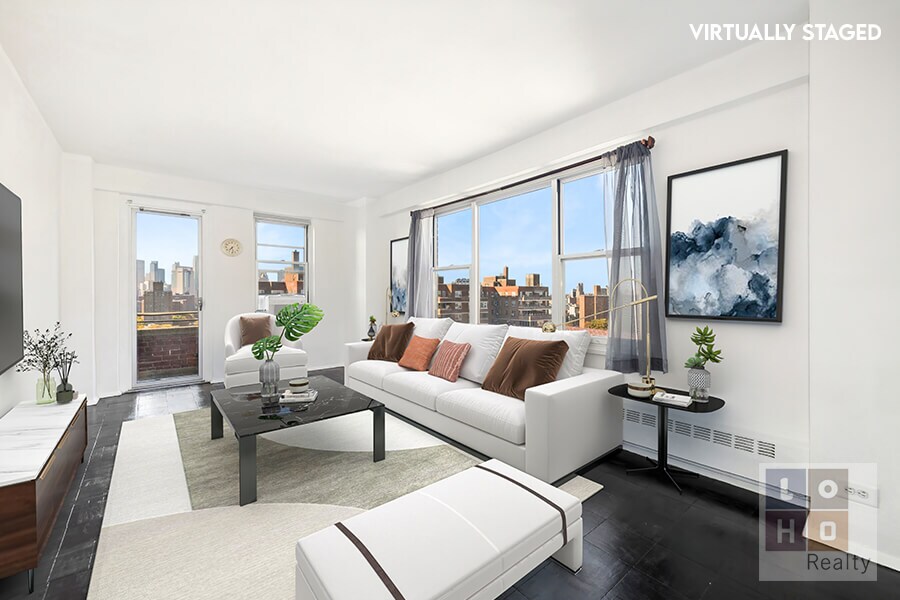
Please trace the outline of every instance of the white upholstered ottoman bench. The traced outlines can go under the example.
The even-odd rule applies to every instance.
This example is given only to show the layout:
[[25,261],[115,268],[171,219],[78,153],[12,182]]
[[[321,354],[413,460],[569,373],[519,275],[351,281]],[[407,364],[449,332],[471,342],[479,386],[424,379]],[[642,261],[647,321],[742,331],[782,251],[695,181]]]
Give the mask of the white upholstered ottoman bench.
[[297,545],[296,595],[298,600],[451,600],[495,598],[550,556],[576,573],[582,566],[582,534],[581,503],[576,497],[496,460],[491,460],[301,539]]

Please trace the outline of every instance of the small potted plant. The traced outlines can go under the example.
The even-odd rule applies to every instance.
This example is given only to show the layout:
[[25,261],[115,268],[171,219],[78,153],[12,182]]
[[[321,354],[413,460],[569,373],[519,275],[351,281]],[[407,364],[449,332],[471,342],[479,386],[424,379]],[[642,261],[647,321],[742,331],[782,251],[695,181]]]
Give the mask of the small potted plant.
[[74,399],[76,393],[72,385],[69,381],[71,370],[73,365],[78,362],[76,353],[68,349],[63,345],[58,353],[57,358],[56,370],[60,378],[60,383],[57,388],[56,399],[57,403],[62,404],[70,402]]
[[370,315],[369,319],[369,323],[368,336],[369,340],[374,340],[376,333],[376,319],[374,315]]
[[60,349],[64,348],[66,340],[72,336],[62,331],[58,321],[54,328],[45,330],[35,329],[33,334],[27,331],[23,334],[24,346],[24,358],[15,368],[19,372],[38,371],[41,376],[36,385],[36,398],[37,404],[49,404],[55,402],[57,390],[52,373],[56,368]]
[[278,335],[274,335],[261,339],[252,345],[252,354],[256,359],[264,361],[259,370],[263,396],[272,397],[277,395],[277,386],[280,376],[280,367],[274,360],[275,355],[282,347],[282,340],[286,338],[291,341],[296,341],[316,327],[324,317],[324,311],[317,306],[307,303],[302,305],[297,303],[283,307],[276,316],[276,325],[282,329]]
[[723,360],[722,351],[714,348],[716,336],[712,329],[706,326],[702,328],[698,327],[690,339],[697,347],[697,352],[685,361],[685,367],[689,369],[688,376],[689,395],[697,402],[704,402],[708,401],[711,382],[711,373],[704,368],[708,362],[719,363]]

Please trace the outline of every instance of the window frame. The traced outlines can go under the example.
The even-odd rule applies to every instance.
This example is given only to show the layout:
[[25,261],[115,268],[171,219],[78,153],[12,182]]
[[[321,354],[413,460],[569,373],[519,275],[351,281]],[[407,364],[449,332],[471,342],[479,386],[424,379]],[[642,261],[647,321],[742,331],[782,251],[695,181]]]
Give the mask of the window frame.
[[[551,319],[553,323],[562,323],[566,320],[565,303],[557,300],[565,297],[565,265],[567,261],[601,258],[606,259],[608,268],[611,253],[608,247],[598,251],[575,253],[564,253],[564,223],[562,185],[567,182],[608,172],[615,167],[609,164],[591,164],[577,166],[520,184],[513,185],[470,200],[463,200],[436,208],[433,214],[435,221],[433,247],[434,264],[432,269],[434,284],[433,294],[437,305],[437,277],[443,271],[458,269],[469,269],[469,323],[481,323],[481,285],[479,241],[480,235],[480,210],[482,206],[549,187],[552,195],[551,202],[552,225],[551,230],[551,281],[550,289]],[[472,249],[470,263],[458,265],[437,265],[439,236],[438,218],[470,209],[472,213]],[[594,352],[604,352],[606,345],[606,336],[591,336]],[[604,228],[607,211],[604,205]]]
[[[297,264],[293,261],[269,260],[260,260],[259,251],[260,247],[275,248],[294,250],[302,250],[304,259],[298,263],[303,267],[304,281],[303,293],[297,294],[281,294],[285,296],[301,297],[303,303],[310,303],[312,294],[311,285],[312,281],[310,267],[311,225],[310,221],[306,219],[286,217],[262,214],[254,214],[254,270],[257,301],[265,295],[259,293],[259,275],[261,271],[268,273],[277,271],[270,269],[260,269],[258,265],[263,264],[271,265],[276,264],[289,266]],[[284,225],[299,227],[304,230],[303,246],[287,245],[264,243],[259,241],[258,227],[259,223]]]

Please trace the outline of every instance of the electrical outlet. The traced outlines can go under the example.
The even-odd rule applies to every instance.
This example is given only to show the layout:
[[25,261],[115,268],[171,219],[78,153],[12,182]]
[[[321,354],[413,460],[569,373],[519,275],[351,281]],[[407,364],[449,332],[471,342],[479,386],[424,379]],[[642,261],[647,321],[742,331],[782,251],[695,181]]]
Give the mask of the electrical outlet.
[[845,496],[850,500],[874,507],[878,508],[878,490],[876,488],[854,483],[850,483],[844,487]]

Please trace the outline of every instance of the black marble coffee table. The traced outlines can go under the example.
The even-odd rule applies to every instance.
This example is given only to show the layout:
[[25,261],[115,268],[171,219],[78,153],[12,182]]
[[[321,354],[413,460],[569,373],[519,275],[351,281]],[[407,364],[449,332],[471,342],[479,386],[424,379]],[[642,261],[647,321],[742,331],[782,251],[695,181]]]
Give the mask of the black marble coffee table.
[[[374,437],[373,450],[374,463],[383,460],[385,456],[384,405],[323,376],[311,376],[309,380],[311,388],[318,391],[318,398],[312,403],[302,405],[292,404],[276,404],[268,407],[263,401],[260,384],[217,390],[213,391],[210,405],[211,425],[211,439],[223,438],[223,418],[228,421],[239,443],[239,474],[240,506],[253,502],[257,499],[256,454],[256,435],[369,410],[373,412]],[[280,391],[288,388],[288,381],[281,381],[278,385]]]

